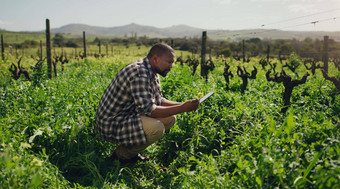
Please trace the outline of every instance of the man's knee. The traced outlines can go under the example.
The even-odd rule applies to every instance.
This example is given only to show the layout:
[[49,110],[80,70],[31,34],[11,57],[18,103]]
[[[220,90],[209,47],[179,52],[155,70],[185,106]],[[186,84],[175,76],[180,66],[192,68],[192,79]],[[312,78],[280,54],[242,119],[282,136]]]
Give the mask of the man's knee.
[[170,118],[169,127],[171,127],[175,124],[176,120],[177,119],[175,115],[171,116],[170,116],[169,120]]
[[164,123],[159,120],[153,118],[147,117],[142,116],[143,128],[144,131],[146,135],[148,142],[155,142],[155,141],[160,139],[163,135],[165,131],[165,127]]
[[173,115],[165,118],[160,118],[159,120],[164,124],[165,130],[171,129],[170,128],[175,124],[176,120],[176,117],[177,116]]
[[163,135],[165,131],[165,129],[164,124],[160,121],[156,120],[158,121],[153,125],[151,130],[147,136],[147,140],[153,143],[154,142],[160,139]]

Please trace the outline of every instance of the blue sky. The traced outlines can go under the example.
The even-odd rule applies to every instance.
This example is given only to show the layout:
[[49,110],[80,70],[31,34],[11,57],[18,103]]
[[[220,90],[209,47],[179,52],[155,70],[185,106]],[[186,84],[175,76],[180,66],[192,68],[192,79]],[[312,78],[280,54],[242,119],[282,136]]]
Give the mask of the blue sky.
[[[110,27],[126,25],[132,23],[163,28],[175,25],[183,24],[204,29],[226,29],[230,30],[255,28],[310,31],[340,31],[340,0],[1,0],[0,5],[0,28],[12,31],[31,31],[44,30],[45,26],[45,19],[49,18],[51,23],[51,27],[54,28],[73,23],[78,23],[96,26]],[[317,24],[310,24],[315,21]]]

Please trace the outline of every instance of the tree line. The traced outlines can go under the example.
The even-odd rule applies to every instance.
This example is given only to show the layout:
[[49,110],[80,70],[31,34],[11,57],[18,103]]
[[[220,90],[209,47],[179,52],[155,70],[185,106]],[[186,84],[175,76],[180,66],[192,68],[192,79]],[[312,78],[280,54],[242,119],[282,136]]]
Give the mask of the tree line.
[[[207,40],[208,53],[214,56],[235,57],[245,56],[246,58],[266,55],[270,54],[271,58],[287,55],[287,56],[294,52],[301,57],[305,58],[310,57],[321,61],[322,53],[323,40],[306,37],[304,40],[300,41],[296,39],[291,39],[263,40],[259,38],[250,38],[242,41],[212,40]],[[199,53],[201,49],[201,38],[149,38],[146,36],[136,37],[138,36],[128,37],[107,37],[99,36],[86,43],[89,45],[123,45],[127,47],[130,45],[145,46],[151,46],[158,42],[163,42],[167,43],[177,50],[189,51],[193,54]],[[72,48],[82,47],[82,39],[80,36],[75,38],[65,38],[63,34],[56,33],[52,39],[53,47],[74,47]],[[5,47],[10,46],[16,49],[27,48],[34,48],[39,46],[39,41],[31,40],[26,40],[21,43],[5,43]],[[336,58],[340,58],[340,42],[330,39],[328,40],[329,47],[329,57]]]

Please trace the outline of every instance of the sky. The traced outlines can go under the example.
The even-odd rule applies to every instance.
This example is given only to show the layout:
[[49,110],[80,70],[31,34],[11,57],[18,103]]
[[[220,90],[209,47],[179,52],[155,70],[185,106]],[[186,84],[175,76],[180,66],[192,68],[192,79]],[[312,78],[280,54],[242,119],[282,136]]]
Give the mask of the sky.
[[110,27],[126,25],[132,23],[163,28],[182,24],[208,30],[215,29],[232,30],[261,28],[264,29],[274,29],[300,31],[340,31],[340,0],[0,0],[0,28],[10,31],[40,31],[45,29],[45,18],[50,20],[51,28],[57,28],[69,24],[77,23],[95,26]]

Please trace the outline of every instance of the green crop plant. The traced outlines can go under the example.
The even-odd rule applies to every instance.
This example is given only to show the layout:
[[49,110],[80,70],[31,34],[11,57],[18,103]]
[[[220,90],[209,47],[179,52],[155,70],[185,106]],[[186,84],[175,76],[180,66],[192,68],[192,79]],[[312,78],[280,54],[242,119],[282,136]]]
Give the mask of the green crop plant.
[[[108,159],[116,144],[97,140],[93,130],[95,115],[99,101],[104,91],[116,73],[127,64],[145,56],[149,47],[115,47],[117,53],[112,56],[100,58],[72,59],[65,65],[64,72],[58,72],[58,76],[47,80],[43,64],[42,79],[35,82],[23,79],[13,80],[8,72],[9,61],[16,61],[15,57],[9,57],[0,63],[0,94],[0,188],[276,188],[340,188],[340,147],[339,143],[340,135],[339,115],[340,103],[339,92],[331,82],[324,80],[320,71],[316,69],[316,74],[308,78],[305,84],[295,87],[292,96],[292,104],[285,114],[280,112],[284,87],[277,83],[267,81],[265,76],[266,70],[259,69],[256,78],[249,81],[247,88],[241,95],[241,80],[238,76],[230,79],[229,90],[225,91],[224,60],[212,57],[216,67],[210,74],[208,82],[196,73],[193,77],[191,68],[185,64],[176,63],[167,77],[161,79],[163,95],[170,100],[183,101],[194,98],[200,98],[210,91],[215,91],[214,95],[203,103],[196,111],[177,115],[177,121],[173,128],[165,134],[163,138],[143,152],[152,157],[151,161],[124,165]],[[238,65],[244,66],[248,70],[252,70],[254,65],[260,68],[258,57],[246,64],[236,61],[228,61],[231,70],[235,75]],[[28,68],[36,63],[34,59],[24,58],[22,64]],[[307,71],[301,66],[296,70],[300,76]],[[334,69],[330,74],[335,75]]]

